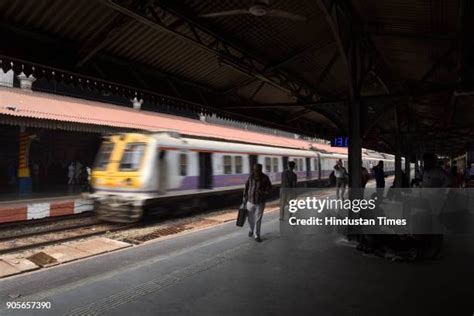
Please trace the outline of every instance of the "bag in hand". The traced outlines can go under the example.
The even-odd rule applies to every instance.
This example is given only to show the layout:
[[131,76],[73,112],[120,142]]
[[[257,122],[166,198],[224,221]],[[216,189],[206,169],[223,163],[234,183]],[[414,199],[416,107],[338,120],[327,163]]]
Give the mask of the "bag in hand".
[[238,211],[237,221],[236,222],[236,226],[243,227],[245,223],[247,215],[247,210],[245,204],[247,203],[243,203],[240,207]]

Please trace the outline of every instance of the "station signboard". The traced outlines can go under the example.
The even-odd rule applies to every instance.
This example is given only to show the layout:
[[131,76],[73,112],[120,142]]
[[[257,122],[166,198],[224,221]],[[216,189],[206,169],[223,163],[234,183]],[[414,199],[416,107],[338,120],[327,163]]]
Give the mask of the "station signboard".
[[349,143],[349,137],[345,136],[340,136],[333,138],[331,141],[331,147],[348,147]]

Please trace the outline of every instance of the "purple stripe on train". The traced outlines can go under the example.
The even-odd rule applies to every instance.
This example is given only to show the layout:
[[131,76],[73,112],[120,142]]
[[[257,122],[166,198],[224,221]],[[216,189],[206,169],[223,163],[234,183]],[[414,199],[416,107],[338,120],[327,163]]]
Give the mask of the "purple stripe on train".
[[[249,174],[231,174],[229,175],[217,175],[213,176],[213,187],[224,187],[229,186],[244,185],[248,178]],[[178,188],[172,190],[174,191],[189,190],[198,189],[199,185],[199,176],[187,176],[182,179],[181,184]],[[272,183],[281,181],[281,173],[279,172],[275,173],[266,173],[269,177]],[[296,172],[299,180],[304,180],[308,178],[305,170],[301,172]],[[317,179],[318,175],[318,171],[311,171],[311,178]]]
[[176,190],[191,190],[196,189],[198,188],[199,180],[199,176],[187,176],[182,179],[181,184],[177,189],[173,189]]
[[241,185],[245,184],[247,180],[249,175],[247,174],[229,174],[225,175],[217,175],[213,176],[213,186],[216,187],[221,187],[232,186]]
[[332,169],[330,170],[321,170],[321,177],[324,178],[328,178],[333,171]]

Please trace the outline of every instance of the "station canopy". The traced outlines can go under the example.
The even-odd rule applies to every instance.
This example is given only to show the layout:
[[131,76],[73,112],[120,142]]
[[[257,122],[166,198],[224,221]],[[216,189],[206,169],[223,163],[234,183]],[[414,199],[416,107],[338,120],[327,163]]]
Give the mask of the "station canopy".
[[11,69],[26,74],[105,95],[114,95],[129,99],[134,97],[143,98],[150,106],[166,104],[200,113],[211,113],[230,119],[253,123],[311,136],[326,138],[348,135],[350,112],[357,108],[362,112],[363,147],[394,153],[396,145],[451,154],[461,152],[472,145],[474,133],[473,114],[473,41],[469,38],[474,30],[473,3],[468,0],[355,0],[351,1],[329,0],[300,1],[260,0],[248,1],[172,0],[57,0],[25,1],[5,0],[0,2],[1,29],[0,65],[5,72]]

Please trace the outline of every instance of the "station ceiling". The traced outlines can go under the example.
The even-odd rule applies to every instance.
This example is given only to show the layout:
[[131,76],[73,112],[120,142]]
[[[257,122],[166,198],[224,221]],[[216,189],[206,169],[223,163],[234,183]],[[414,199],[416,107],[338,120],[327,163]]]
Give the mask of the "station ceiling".
[[129,94],[139,91],[144,97],[159,101],[159,96],[170,96],[177,106],[189,107],[197,111],[207,111],[234,119],[248,121],[303,134],[325,138],[348,134],[350,109],[360,107],[363,114],[364,147],[392,152],[399,148],[453,154],[464,151],[472,145],[474,133],[473,110],[473,44],[469,37],[474,29],[473,4],[468,0],[292,0],[249,1],[181,0],[57,0],[25,1],[5,0],[0,2],[1,30],[1,67],[21,69],[39,76],[51,76],[58,80],[76,80],[82,76],[100,89]]

